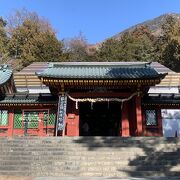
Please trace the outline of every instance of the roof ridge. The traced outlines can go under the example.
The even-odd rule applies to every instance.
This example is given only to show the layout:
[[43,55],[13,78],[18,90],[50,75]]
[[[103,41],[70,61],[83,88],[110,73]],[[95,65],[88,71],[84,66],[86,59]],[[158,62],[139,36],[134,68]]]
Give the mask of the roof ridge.
[[123,64],[123,62],[119,62],[119,63],[114,62],[106,63],[106,65],[104,61],[103,63],[76,63],[77,64],[73,63],[49,63],[48,68],[52,68],[65,67],[113,67],[111,66],[115,67],[114,66],[119,68],[121,67],[125,68],[124,67],[150,67],[151,62],[147,62],[143,63],[145,62],[133,63],[129,63]]

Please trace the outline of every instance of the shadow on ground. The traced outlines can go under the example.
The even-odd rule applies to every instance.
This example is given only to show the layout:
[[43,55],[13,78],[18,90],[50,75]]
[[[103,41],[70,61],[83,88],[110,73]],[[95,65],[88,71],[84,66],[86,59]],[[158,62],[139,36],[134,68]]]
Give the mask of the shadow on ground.
[[112,148],[120,151],[124,150],[127,152],[133,151],[133,147],[135,152],[134,151],[135,156],[129,157],[128,162],[129,169],[123,168],[125,169],[117,169],[117,171],[121,171],[126,172],[129,176],[133,177],[140,176],[156,176],[169,177],[180,176],[180,139],[176,138],[151,137],[131,137],[127,138],[119,137],[82,137],[74,140],[74,142],[82,145],[88,147],[89,151],[94,151],[99,150],[102,148],[108,148],[110,152]]

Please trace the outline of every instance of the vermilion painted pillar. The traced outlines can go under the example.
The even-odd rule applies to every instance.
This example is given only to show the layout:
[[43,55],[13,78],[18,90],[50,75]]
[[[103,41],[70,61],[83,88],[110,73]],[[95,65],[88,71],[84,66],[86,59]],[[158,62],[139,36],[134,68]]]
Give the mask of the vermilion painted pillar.
[[130,136],[130,129],[129,125],[128,112],[128,102],[124,102],[123,104],[122,113],[122,135],[123,137],[127,137]]
[[39,115],[39,120],[38,124],[39,130],[38,134],[39,136],[43,136],[44,134],[43,129],[44,125],[43,122],[44,124],[43,118],[44,120],[44,115],[45,114],[41,113]]
[[14,115],[14,111],[13,110],[9,110],[9,113],[8,122],[9,120],[8,125],[8,131],[7,134],[8,132],[8,137],[12,136],[13,134],[13,127]]
[[141,96],[136,96],[136,114],[137,128],[137,135],[140,136],[142,135],[143,131],[143,125],[142,116],[141,101]]
[[75,116],[75,136],[79,136],[79,111],[77,109]]

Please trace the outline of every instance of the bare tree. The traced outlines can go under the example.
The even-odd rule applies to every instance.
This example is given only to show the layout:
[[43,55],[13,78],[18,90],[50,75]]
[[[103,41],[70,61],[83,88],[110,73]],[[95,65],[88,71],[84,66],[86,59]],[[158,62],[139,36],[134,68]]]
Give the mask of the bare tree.
[[7,21],[7,31],[10,36],[12,36],[13,32],[19,27],[27,20],[29,20],[34,23],[39,25],[41,31],[49,31],[55,34],[56,33],[55,29],[53,29],[50,23],[46,18],[42,17],[41,17],[35,12],[29,12],[27,9],[23,8],[19,10],[14,10],[12,14],[8,16]]

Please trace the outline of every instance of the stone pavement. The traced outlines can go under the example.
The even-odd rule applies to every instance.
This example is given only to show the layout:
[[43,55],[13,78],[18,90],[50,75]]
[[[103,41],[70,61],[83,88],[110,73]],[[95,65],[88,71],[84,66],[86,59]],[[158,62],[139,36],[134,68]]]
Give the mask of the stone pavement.
[[171,180],[169,179],[176,180],[180,180],[180,177],[173,178],[171,177],[162,177],[148,178],[150,177],[146,178],[132,178],[134,177],[129,178],[113,177],[37,177],[34,179],[32,180]]
[[51,176],[47,177],[35,177],[19,176],[0,176],[0,180],[179,180],[180,178],[180,177],[156,177],[140,178],[135,178],[131,177],[127,178],[115,177],[49,177]]

